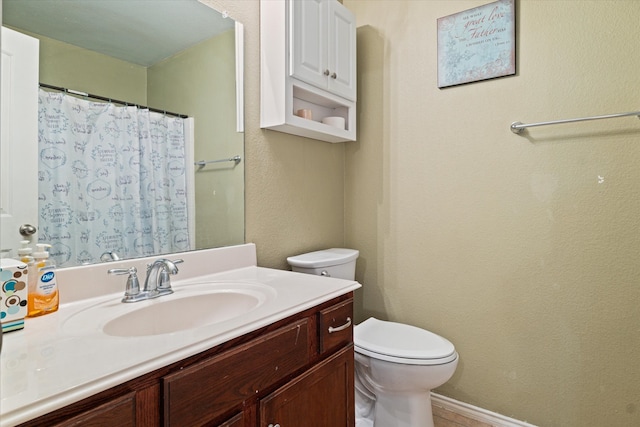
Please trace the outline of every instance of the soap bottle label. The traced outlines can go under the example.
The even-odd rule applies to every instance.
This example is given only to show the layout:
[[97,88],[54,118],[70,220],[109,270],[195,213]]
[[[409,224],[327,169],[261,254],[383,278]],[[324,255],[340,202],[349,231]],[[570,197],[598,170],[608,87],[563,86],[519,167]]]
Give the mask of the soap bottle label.
[[51,266],[47,267],[40,268],[40,273],[36,292],[43,296],[51,295],[56,289],[55,272],[55,267]]

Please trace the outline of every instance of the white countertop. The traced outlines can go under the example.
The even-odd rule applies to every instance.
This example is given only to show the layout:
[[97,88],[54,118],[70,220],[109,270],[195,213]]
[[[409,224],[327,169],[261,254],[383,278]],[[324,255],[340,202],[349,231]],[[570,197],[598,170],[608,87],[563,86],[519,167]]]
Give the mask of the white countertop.
[[[185,358],[359,288],[358,282],[264,268],[255,266],[255,246],[241,245],[225,252],[226,248],[181,254],[185,262],[179,266],[181,271],[173,280],[175,294],[152,300],[158,302],[186,291],[196,283],[199,288],[203,282],[233,284],[257,283],[267,289],[269,297],[264,303],[254,310],[235,318],[190,330],[165,334],[137,337],[120,337],[103,334],[102,327],[106,321],[96,310],[96,317],[87,317],[85,328],[70,327],[70,320],[92,313],[97,307],[115,306],[114,310],[127,310],[124,303],[118,303],[122,298],[126,276],[120,276],[115,282],[109,277],[109,285],[87,283],[68,285],[68,296],[64,298],[65,286],[60,285],[62,304],[57,312],[25,321],[25,329],[8,333],[3,336],[0,373],[0,426],[14,426]],[[96,282],[96,268],[101,272],[97,279],[104,279],[107,268],[124,267],[137,263],[143,267],[145,260],[135,260],[76,269],[75,275],[61,274],[69,281],[93,275]],[[219,267],[233,266],[238,268],[203,275],[201,269],[216,271],[206,265]],[[189,268],[189,264],[198,262],[199,268]]]

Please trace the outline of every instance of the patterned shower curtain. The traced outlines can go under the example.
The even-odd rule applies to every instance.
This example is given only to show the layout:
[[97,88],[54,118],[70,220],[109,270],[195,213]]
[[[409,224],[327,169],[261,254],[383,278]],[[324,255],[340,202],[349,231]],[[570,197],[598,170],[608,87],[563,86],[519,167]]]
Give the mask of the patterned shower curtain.
[[189,249],[189,234],[185,152],[185,119],[172,117],[131,106],[117,106],[110,103],[93,102],[66,94],[39,90],[39,241],[52,244],[50,252],[59,267],[97,262],[105,252],[113,252],[122,258],[152,255],[185,250]]

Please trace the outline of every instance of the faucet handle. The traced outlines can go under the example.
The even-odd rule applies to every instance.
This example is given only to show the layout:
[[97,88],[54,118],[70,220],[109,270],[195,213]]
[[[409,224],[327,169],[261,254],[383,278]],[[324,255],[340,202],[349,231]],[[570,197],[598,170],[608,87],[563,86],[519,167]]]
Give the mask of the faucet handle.
[[169,272],[172,274],[177,274],[178,270],[176,266],[174,265],[185,262],[184,261],[183,259],[167,260],[169,259],[165,260],[165,264],[169,270],[170,269],[174,271]]
[[137,273],[137,269],[136,267],[133,267],[129,268],[119,268],[109,269],[107,272],[108,274],[113,275],[135,274]]
[[176,271],[173,274],[177,273],[177,269],[175,266],[175,264],[183,263],[185,261],[182,259],[171,260],[164,258],[160,258],[152,262],[148,263],[147,264],[147,269],[148,271],[152,269],[155,265],[161,264],[166,268],[171,269]]
[[134,298],[140,294],[140,288],[139,281],[137,275],[137,267],[133,267],[126,269],[109,269],[107,274],[118,275],[129,274],[127,281],[125,290],[125,294],[122,301],[125,302],[130,302],[138,300]]

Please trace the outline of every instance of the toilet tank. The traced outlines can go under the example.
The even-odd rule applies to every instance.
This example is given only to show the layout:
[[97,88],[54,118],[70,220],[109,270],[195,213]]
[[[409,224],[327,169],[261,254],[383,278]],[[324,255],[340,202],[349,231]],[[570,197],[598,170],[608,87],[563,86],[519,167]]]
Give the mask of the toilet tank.
[[298,272],[344,279],[351,280],[355,280],[355,264],[359,254],[358,250],[342,248],[333,248],[329,249],[306,253],[295,256],[288,257],[287,261],[294,272]]

